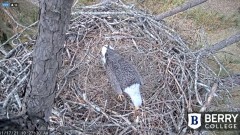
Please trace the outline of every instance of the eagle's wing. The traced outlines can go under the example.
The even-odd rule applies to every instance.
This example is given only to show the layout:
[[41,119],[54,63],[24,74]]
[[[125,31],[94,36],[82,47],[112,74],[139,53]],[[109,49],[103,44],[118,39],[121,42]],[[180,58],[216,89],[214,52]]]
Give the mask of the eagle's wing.
[[114,61],[109,61],[106,67],[106,72],[109,78],[109,80],[111,84],[111,85],[115,91],[119,94],[122,94],[122,90],[118,80],[117,79],[116,74],[114,70]]
[[117,60],[117,64],[115,65],[118,67],[118,71],[117,69],[116,75],[117,79],[120,83],[121,88],[124,89],[134,84],[141,84],[141,79],[139,78],[141,78],[139,74],[133,65],[132,65],[127,61],[122,58],[121,58]]

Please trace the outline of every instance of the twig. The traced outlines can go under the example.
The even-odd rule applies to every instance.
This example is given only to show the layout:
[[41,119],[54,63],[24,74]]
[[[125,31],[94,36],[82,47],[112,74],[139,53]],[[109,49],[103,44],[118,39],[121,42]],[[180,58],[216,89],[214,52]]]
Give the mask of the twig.
[[2,44],[0,44],[0,48],[6,44],[11,40],[16,37],[17,38],[26,30],[31,27],[37,24],[39,22],[37,21],[35,22],[30,25],[26,27],[18,33],[17,33],[10,38]]
[[3,108],[6,108],[7,106],[7,104],[10,99],[16,92],[19,88],[20,85],[24,83],[27,79],[29,75],[30,72],[27,73],[29,74],[27,74],[18,82],[16,86],[8,95],[4,101]]
[[214,95],[216,90],[217,90],[218,85],[216,84],[218,83],[214,83],[212,87],[211,91],[208,97],[206,102],[205,103],[201,108],[199,112],[204,112],[207,108],[207,106],[208,108]]
[[199,78],[198,77],[198,72],[199,74],[198,70],[199,62],[200,55],[198,55],[196,59],[195,68],[195,74],[194,85],[195,95],[197,100],[200,105],[202,105],[202,100],[201,102],[200,98],[197,87],[197,83]]
[[28,28],[25,26],[24,26],[16,21],[14,18],[8,11],[3,8],[2,9],[14,22],[15,23],[17,24],[17,27],[20,26],[24,28]]
[[4,48],[3,49],[0,45],[0,51],[4,56],[8,54],[7,53]]
[[79,15],[101,15],[99,16],[106,15],[128,15],[131,13],[125,12],[85,12],[79,11],[81,12],[76,12],[70,13],[74,16]]

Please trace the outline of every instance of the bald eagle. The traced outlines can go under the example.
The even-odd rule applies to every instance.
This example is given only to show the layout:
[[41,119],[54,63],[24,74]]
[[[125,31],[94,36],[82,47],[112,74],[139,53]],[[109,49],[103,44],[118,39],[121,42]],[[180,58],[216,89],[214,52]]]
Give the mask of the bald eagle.
[[118,96],[121,100],[122,95],[123,97],[123,92],[125,92],[131,99],[135,108],[137,111],[142,104],[142,100],[140,92],[140,87],[142,83],[141,82],[141,78],[138,72],[134,67],[133,65],[132,65],[119,54],[110,46],[108,45],[106,45],[102,47],[102,51],[101,52],[103,57],[102,58],[103,63],[105,67],[108,78],[111,84],[111,85],[118,95]]

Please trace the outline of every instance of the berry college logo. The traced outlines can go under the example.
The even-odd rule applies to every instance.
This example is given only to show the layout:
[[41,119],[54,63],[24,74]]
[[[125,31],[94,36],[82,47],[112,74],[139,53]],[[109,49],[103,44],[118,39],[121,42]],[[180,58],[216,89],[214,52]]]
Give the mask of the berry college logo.
[[188,116],[188,126],[193,129],[196,129],[200,127],[201,125],[201,114],[199,113],[189,113]]

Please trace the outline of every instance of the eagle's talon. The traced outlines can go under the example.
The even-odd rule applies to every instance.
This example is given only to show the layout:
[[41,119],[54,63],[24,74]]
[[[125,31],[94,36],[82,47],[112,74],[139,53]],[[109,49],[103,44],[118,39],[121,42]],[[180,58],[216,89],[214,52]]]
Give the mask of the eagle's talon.
[[139,107],[134,107],[134,117],[137,118],[139,114]]
[[134,114],[137,115],[139,111],[139,107],[134,107]]

